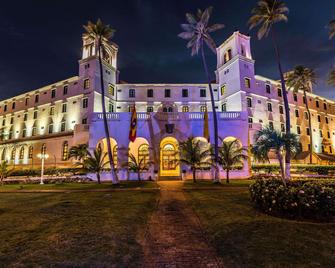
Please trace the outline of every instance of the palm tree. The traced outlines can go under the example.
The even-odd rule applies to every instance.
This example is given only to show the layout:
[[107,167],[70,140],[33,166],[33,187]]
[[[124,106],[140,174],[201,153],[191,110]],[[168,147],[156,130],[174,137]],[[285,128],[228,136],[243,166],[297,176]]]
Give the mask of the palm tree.
[[[309,108],[308,102],[307,93],[312,91],[312,85],[317,83],[316,82],[316,75],[313,69],[310,69],[303,66],[296,66],[294,70],[288,74],[287,81],[287,85],[292,88],[294,92],[299,92],[297,91],[302,90],[304,95],[305,102],[305,106],[308,114],[308,121],[310,131],[312,129],[311,118],[311,114]],[[311,134],[310,136],[310,164],[312,164],[313,155],[313,139]]]
[[224,28],[224,24],[214,24],[208,27],[208,24],[213,8],[209,7],[203,11],[199,9],[196,14],[187,13],[186,16],[187,24],[181,24],[181,28],[185,31],[177,35],[181,38],[185,40],[189,40],[187,44],[187,48],[191,48],[191,55],[193,56],[199,53],[200,49],[201,53],[203,65],[208,83],[211,99],[211,104],[213,113],[214,133],[214,147],[215,163],[219,162],[218,161],[218,129],[217,116],[215,106],[214,96],[212,87],[211,82],[211,78],[209,72],[204,50],[204,42],[216,55],[216,45],[210,34],[211,33]]
[[328,80],[329,81],[327,81],[329,85],[334,86],[335,86],[335,68],[329,73]]
[[212,165],[211,158],[211,153],[210,149],[204,148],[203,143],[203,142],[199,140],[195,140],[193,137],[189,137],[186,141],[180,143],[179,147],[180,151],[180,162],[184,163],[186,165],[190,166],[191,169],[193,174],[193,182],[196,182],[196,170],[202,168],[210,167]]
[[151,162],[145,162],[145,160],[146,159],[142,158],[138,160],[137,159],[134,155],[130,153],[129,156],[129,160],[127,164],[126,162],[126,165],[130,171],[135,172],[138,174],[138,180],[141,181],[141,173],[148,170],[150,165],[153,163]]
[[113,153],[111,148],[110,137],[107,118],[106,114],[105,97],[105,92],[102,61],[102,56],[104,49],[104,42],[107,42],[113,37],[115,30],[108,25],[103,24],[103,23],[99,18],[95,24],[90,21],[88,23],[84,28],[86,31],[85,35],[89,38],[92,38],[95,42],[98,49],[99,66],[100,76],[101,99],[102,105],[103,119],[106,141],[107,139],[107,148],[109,161],[113,176],[113,184],[119,184],[117,173],[113,161]]
[[[291,132],[290,115],[289,106],[286,88],[283,70],[282,69],[280,54],[276,39],[276,35],[274,29],[274,24],[284,21],[287,22],[288,20],[287,14],[289,10],[286,5],[285,2],[277,0],[259,0],[256,7],[252,11],[252,15],[248,22],[250,30],[260,25],[257,35],[259,40],[263,38],[268,36],[271,31],[273,44],[277,60],[278,68],[280,75],[281,84],[284,104],[285,111],[286,125],[286,134],[289,136]],[[285,159],[286,161],[286,165],[285,176],[289,178],[290,176],[290,159],[291,161],[290,151],[287,151]]]
[[75,158],[77,160],[81,161],[85,159],[88,155],[88,145],[86,144],[79,144],[75,146],[72,146],[69,151],[69,157],[71,158]]
[[[335,19],[333,20],[329,23],[329,39],[331,39],[335,37]],[[335,86],[335,67],[330,73],[328,79],[328,81],[327,81],[329,85],[334,86]]]
[[285,186],[287,178],[285,175],[284,159],[286,154],[286,151],[290,151],[291,154],[297,154],[301,151],[301,147],[298,135],[293,133],[289,134],[279,132],[271,127],[267,126],[261,130],[256,133],[255,138],[255,142],[252,148],[252,152],[254,157],[256,161],[263,162],[269,162],[269,158],[268,156],[270,151],[272,151],[276,154],[280,167],[281,177]]
[[98,183],[99,185],[101,182],[100,177],[100,173],[105,169],[109,163],[109,161],[106,161],[107,153],[103,153],[101,149],[99,148],[98,148],[93,151],[93,154],[92,154],[88,152],[88,155],[80,165],[82,165],[83,169],[89,172],[95,173],[97,177]]
[[224,170],[226,170],[226,182],[229,183],[229,173],[235,165],[236,166],[243,166],[243,163],[248,157],[245,153],[247,150],[241,146],[240,142],[236,139],[228,141],[222,141],[222,145],[219,150],[219,162],[223,169]]
[[10,171],[8,170],[8,166],[7,161],[2,161],[0,164],[0,177],[1,185],[3,185],[3,181],[5,177],[6,178],[9,175]]

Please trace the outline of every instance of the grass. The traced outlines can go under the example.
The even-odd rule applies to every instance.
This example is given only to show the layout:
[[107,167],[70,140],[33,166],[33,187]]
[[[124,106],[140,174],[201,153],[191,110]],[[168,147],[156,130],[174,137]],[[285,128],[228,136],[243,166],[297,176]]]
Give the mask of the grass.
[[147,189],[154,188],[158,187],[156,183],[157,182],[141,181],[142,182],[136,181],[123,181],[118,185],[114,185],[111,183],[107,183],[97,184],[96,182],[84,183],[58,183],[39,185],[41,184],[9,184],[0,186],[0,192],[12,191],[21,190],[85,190],[108,189],[121,189],[140,188]]
[[183,186],[184,189],[188,189],[207,188],[215,188],[234,187],[246,187],[250,185],[253,181],[253,180],[240,179],[238,180],[230,180],[230,182],[228,185],[225,180],[221,180],[221,182],[219,183],[213,183],[213,181],[207,180],[197,180],[197,182],[195,183],[191,180],[184,181]]
[[[335,224],[322,224],[289,220],[272,217],[257,211],[250,205],[248,187],[235,187],[233,182],[230,187],[223,188],[219,191],[202,190],[187,191],[187,195],[188,201],[200,218],[202,223],[208,234],[211,241],[224,261],[226,267],[334,267],[335,259]],[[238,182],[236,186],[240,186]]]
[[157,192],[142,192],[126,191],[128,192],[55,194],[45,193],[17,193],[0,195],[0,259],[1,267],[82,267],[108,267],[112,266],[125,267],[135,267],[141,262],[142,252],[138,239],[145,231],[147,220],[156,205]]

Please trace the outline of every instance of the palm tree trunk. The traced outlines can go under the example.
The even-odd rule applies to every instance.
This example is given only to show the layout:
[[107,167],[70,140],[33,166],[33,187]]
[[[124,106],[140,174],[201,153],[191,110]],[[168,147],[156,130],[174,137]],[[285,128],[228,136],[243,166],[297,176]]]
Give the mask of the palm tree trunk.
[[227,167],[226,174],[226,183],[229,184],[230,183],[229,178],[229,170]]
[[196,169],[194,168],[192,168],[193,176],[193,182],[196,183]]
[[308,117],[308,121],[310,133],[310,146],[309,151],[310,155],[309,159],[310,157],[310,164],[312,164],[313,160],[313,140],[312,136],[313,132],[312,131],[311,118],[311,114],[309,109],[307,96],[306,91],[307,90],[304,90],[305,106],[307,111]]
[[[284,103],[285,112],[286,134],[290,136],[291,130],[290,117],[290,113],[288,100],[285,81],[284,76],[282,69],[280,57],[279,49],[277,45],[276,38],[274,30],[272,25],[272,31],[271,29],[273,44],[277,60],[278,67],[280,75],[281,84]],[[290,179],[290,170],[291,154],[290,150],[286,150],[286,154],[285,161],[286,161],[285,168],[285,179]]]
[[100,173],[98,172],[96,173],[98,184],[101,184],[100,175]]
[[281,155],[279,151],[277,154],[277,157],[279,162],[281,174],[281,177],[284,184],[286,186],[285,172],[284,168],[282,155]]
[[103,69],[101,55],[101,39],[99,39],[98,44],[98,49],[100,73],[100,77],[101,95],[102,110],[103,114],[103,119],[105,134],[107,142],[107,148],[109,160],[113,176],[112,181],[113,179],[113,184],[118,184],[119,182],[117,174],[115,170],[113,158],[113,155],[110,140],[110,135],[109,131],[107,118],[106,114],[105,99],[105,93],[103,75]]
[[[214,96],[209,73],[205,55],[204,50],[204,45],[202,40],[201,47],[201,51],[203,64],[206,75],[208,82],[209,89],[211,98],[211,102],[213,118],[214,130],[214,158],[216,166],[218,165],[218,127],[217,116],[216,112]],[[217,167],[215,170],[214,180],[217,181],[218,177]]]
[[140,172],[139,170],[138,173],[138,181],[141,181]]

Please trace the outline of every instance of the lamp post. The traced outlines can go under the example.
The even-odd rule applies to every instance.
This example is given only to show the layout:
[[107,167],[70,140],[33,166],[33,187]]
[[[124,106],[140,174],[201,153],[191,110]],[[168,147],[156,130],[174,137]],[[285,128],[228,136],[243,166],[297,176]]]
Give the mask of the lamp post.
[[43,180],[44,174],[44,166],[45,158],[46,160],[49,156],[49,155],[45,153],[41,153],[36,156],[40,159],[41,159],[41,169],[40,184],[44,184]]

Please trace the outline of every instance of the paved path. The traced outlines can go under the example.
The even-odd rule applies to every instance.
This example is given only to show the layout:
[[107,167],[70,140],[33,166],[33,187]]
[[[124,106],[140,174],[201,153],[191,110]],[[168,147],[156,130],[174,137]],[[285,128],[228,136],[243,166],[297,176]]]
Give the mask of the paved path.
[[198,219],[191,208],[186,205],[186,200],[184,194],[181,189],[183,182],[175,181],[170,181],[166,182],[158,182],[161,188],[160,195],[160,199],[156,210],[151,217],[146,235],[142,243],[144,251],[144,262],[143,267],[223,267],[222,261],[218,258],[214,249],[207,243],[206,238]]

